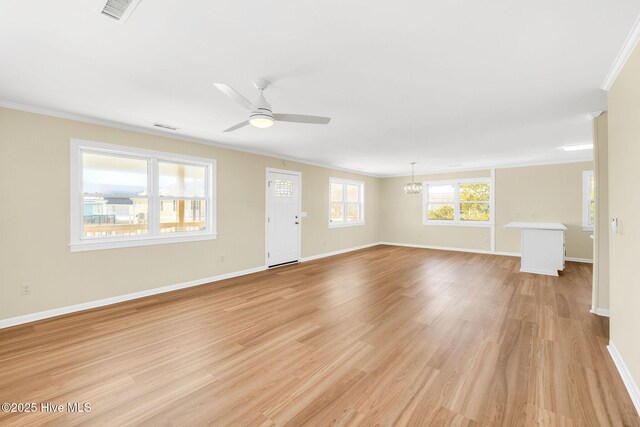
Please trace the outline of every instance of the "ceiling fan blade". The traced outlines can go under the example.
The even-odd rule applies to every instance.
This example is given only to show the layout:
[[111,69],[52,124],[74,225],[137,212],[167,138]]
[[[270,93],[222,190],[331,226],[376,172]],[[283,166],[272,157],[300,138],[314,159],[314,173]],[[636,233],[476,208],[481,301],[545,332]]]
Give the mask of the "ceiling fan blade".
[[315,116],[304,115],[290,114],[273,114],[273,116],[276,121],[293,122],[297,123],[318,124],[328,124],[332,118],[327,117]]
[[226,132],[230,132],[238,129],[248,125],[249,123],[249,121],[247,120],[231,127],[223,131]]
[[227,85],[222,83],[213,83],[217,88],[230,98],[234,100],[248,110],[251,111],[255,109],[252,103],[246,98],[239,93],[234,89]]

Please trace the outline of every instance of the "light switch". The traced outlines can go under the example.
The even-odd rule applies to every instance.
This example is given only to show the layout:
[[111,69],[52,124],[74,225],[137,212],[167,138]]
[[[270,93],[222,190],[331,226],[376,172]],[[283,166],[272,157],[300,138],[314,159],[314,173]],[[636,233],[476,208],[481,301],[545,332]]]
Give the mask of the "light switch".
[[301,218],[306,218],[307,216],[307,212],[301,212]]

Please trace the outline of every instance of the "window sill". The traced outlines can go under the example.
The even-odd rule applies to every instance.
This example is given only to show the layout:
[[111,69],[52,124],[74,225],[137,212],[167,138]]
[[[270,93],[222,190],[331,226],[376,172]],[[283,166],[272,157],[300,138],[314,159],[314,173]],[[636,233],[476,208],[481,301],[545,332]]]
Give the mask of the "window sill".
[[70,244],[70,252],[77,252],[112,249],[143,246],[199,241],[210,240],[215,240],[218,234],[212,233],[206,233],[208,234],[186,235],[176,236],[140,238],[117,240],[91,240],[78,242]]
[[423,225],[451,226],[474,227],[494,227],[495,225],[494,223],[482,222],[468,222],[444,221],[432,220],[430,221],[423,221]]
[[329,228],[340,228],[356,226],[362,226],[366,224],[363,222],[354,222],[352,223],[329,223]]

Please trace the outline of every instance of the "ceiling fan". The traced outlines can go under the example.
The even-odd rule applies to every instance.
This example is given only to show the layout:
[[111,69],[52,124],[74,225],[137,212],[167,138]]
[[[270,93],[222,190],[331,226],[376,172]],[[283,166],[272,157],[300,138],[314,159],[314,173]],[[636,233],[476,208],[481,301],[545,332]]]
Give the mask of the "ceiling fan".
[[267,128],[273,125],[274,121],[290,122],[312,124],[328,124],[331,119],[327,117],[291,114],[274,114],[271,109],[271,106],[264,97],[263,92],[269,85],[269,81],[262,79],[258,79],[253,81],[254,86],[258,89],[259,95],[255,102],[250,101],[228,85],[221,83],[213,83],[217,88],[230,98],[236,101],[250,112],[249,119],[227,129],[223,132],[230,132],[251,124],[253,126],[259,128]]

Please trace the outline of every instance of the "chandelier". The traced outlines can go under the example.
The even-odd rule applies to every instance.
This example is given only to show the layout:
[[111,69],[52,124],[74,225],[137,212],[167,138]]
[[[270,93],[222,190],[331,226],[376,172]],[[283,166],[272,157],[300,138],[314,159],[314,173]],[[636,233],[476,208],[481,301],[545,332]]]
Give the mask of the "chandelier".
[[404,186],[404,190],[405,194],[420,194],[422,191],[422,183],[416,182],[414,182],[414,168],[415,162],[411,162],[412,167],[411,182],[409,183],[405,183]]

